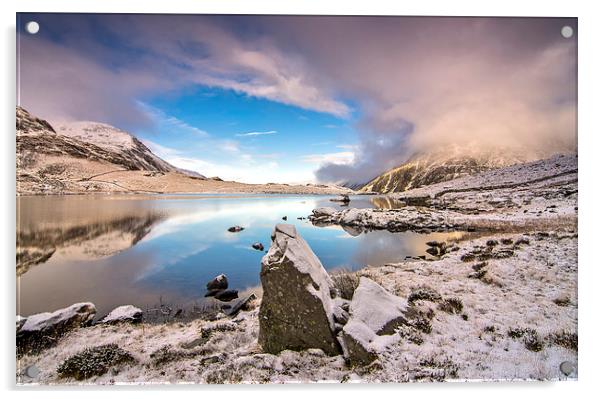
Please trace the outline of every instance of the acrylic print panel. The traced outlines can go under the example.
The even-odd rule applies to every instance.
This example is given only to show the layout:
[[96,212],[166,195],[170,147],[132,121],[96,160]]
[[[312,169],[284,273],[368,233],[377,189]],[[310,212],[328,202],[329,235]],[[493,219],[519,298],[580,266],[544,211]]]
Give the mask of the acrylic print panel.
[[42,14],[17,14],[18,90],[16,116],[17,184],[17,383],[22,384],[192,383],[393,382],[472,380],[561,380],[577,378],[577,227],[576,80],[577,20],[573,18],[511,18]]

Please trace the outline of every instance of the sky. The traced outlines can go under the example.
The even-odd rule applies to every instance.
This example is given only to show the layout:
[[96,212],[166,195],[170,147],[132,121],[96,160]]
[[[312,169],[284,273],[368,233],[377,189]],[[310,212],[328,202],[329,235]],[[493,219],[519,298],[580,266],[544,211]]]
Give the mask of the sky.
[[[572,18],[482,18],[270,16],[74,14],[19,14],[17,18],[18,103],[35,115],[56,122],[86,120],[107,123],[136,135],[155,153],[174,165],[210,176],[251,183],[283,182],[292,183],[320,182],[362,183],[420,153],[449,148],[478,148],[503,152],[518,148],[542,156],[556,152],[576,149],[577,74],[577,20]],[[40,24],[40,31],[34,36],[24,30],[25,23],[34,20]],[[575,35],[567,39],[561,35],[561,27],[572,26]]]

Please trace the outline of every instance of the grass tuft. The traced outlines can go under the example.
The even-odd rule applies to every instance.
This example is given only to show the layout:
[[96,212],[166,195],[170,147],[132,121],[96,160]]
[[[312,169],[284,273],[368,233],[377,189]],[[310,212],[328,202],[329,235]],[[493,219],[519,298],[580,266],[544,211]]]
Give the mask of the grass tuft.
[[335,289],[337,290],[341,298],[348,300],[351,300],[356,288],[358,287],[360,278],[357,274],[346,271],[340,271],[332,274],[331,277],[333,281]]

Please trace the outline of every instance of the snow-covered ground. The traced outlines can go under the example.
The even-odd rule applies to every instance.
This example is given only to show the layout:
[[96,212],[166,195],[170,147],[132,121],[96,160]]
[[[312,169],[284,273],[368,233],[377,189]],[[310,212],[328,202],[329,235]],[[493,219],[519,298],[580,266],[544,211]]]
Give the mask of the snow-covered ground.
[[[320,349],[300,352],[285,351],[278,355],[263,354],[257,344],[258,326],[258,299],[252,309],[232,318],[224,316],[214,321],[195,320],[191,322],[160,325],[139,324],[98,325],[73,331],[55,346],[36,356],[27,355],[18,361],[19,381],[23,383],[81,383],[72,379],[59,378],[56,369],[63,361],[87,347],[108,344],[116,344],[133,355],[137,363],[117,367],[105,375],[88,379],[84,383],[214,383],[312,381],[344,381],[395,382],[440,380],[565,379],[558,366],[565,360],[577,364],[577,352],[565,344],[577,331],[577,239],[575,233],[561,232],[546,234],[501,234],[457,242],[461,250],[445,255],[438,261],[411,261],[374,268],[368,266],[356,273],[374,280],[391,292],[405,299],[420,288],[435,292],[440,299],[414,299],[413,306],[431,317],[432,332],[406,335],[405,329],[397,330],[403,337],[370,366],[350,368],[341,356],[328,357]],[[479,261],[464,262],[461,258],[492,239],[501,242],[493,249],[513,248],[514,254],[509,258],[489,259],[482,278],[470,277]],[[443,305],[449,297],[461,300],[462,309],[451,315]],[[26,367],[34,363],[41,372],[34,380],[23,374]],[[513,329],[533,329],[522,337],[512,338]],[[520,238],[528,238],[529,243],[515,244]],[[501,244],[502,239],[511,239],[513,244]],[[531,338],[537,345],[528,347]]]

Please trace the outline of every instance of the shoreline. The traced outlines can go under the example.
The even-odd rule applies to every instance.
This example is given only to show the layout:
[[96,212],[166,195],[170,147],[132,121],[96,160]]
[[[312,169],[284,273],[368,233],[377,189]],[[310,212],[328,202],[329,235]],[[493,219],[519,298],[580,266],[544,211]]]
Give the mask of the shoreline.
[[[374,364],[362,367],[350,367],[341,356],[326,356],[321,350],[285,351],[277,355],[263,354],[257,344],[259,298],[252,301],[251,306],[232,317],[221,314],[214,320],[194,319],[186,322],[98,324],[73,330],[52,347],[36,355],[27,354],[17,360],[17,377],[20,384],[140,384],[197,382],[202,383],[232,383],[301,381],[350,382],[357,380],[368,382],[452,381],[475,380],[493,381],[521,376],[520,380],[561,380],[577,378],[562,375],[557,367],[558,359],[577,361],[577,351],[563,346],[565,341],[555,338],[563,333],[576,335],[577,317],[576,290],[576,233],[551,231],[520,234],[494,234],[455,242],[461,249],[446,254],[435,260],[412,260],[375,267],[367,267],[344,275],[369,277],[393,293],[402,297],[416,296],[422,287],[427,287],[443,298],[459,298],[463,306],[460,312],[444,310],[441,300],[422,295],[414,306],[421,312],[432,314],[428,332],[405,336],[395,345]],[[134,356],[137,363],[116,368],[113,372],[82,381],[57,377],[56,368],[62,362],[89,346],[114,343]],[[467,261],[466,255],[479,250],[488,240],[512,240],[513,256],[487,259],[486,274],[478,278],[470,276],[478,259]],[[509,335],[514,327],[534,327],[542,349],[533,350],[525,348],[522,338],[513,338]],[[510,366],[516,358],[526,358],[518,363],[524,368],[537,361],[544,369],[515,371]],[[34,363],[43,371],[35,381],[24,375],[24,367]],[[554,259],[560,253],[569,254],[558,266],[558,272],[547,271],[548,259]],[[197,347],[190,343],[198,342],[199,331],[211,331],[208,339]],[[500,244],[493,253],[503,253],[508,245]],[[474,361],[488,365],[483,369],[470,366]],[[515,276],[525,274],[533,276],[526,281]],[[548,325],[547,318],[553,314],[554,325]],[[493,360],[488,353],[492,350],[499,357]],[[545,273],[545,279],[538,278],[538,273]],[[509,297],[503,292],[519,294]],[[297,377],[289,372],[297,369]],[[481,353],[486,346],[492,349]]]

